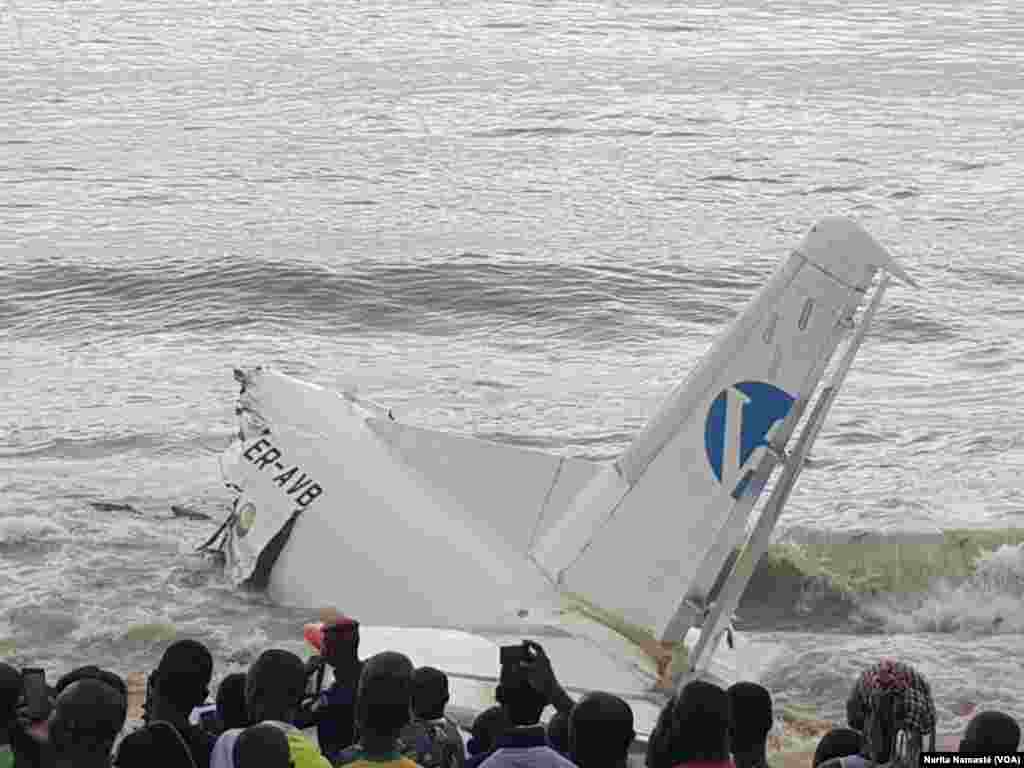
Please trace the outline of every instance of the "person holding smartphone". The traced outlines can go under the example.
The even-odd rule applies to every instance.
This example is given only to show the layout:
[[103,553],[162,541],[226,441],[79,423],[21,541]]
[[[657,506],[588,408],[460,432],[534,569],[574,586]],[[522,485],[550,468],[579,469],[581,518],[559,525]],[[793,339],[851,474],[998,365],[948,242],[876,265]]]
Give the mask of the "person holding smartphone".
[[[16,724],[11,730],[11,745],[15,754],[15,768],[52,768],[70,764],[78,768],[109,763],[109,749],[123,725],[127,712],[127,685],[116,673],[90,665],[80,667],[61,677],[53,689],[46,683],[44,670],[40,668],[26,668],[21,671],[22,684],[18,699]],[[108,730],[119,722],[112,737]]]
[[497,739],[495,751],[479,764],[484,768],[574,768],[574,764],[549,745],[545,727],[539,723],[542,712],[550,703],[559,712],[571,712],[574,704],[557,680],[548,657],[540,644],[525,640],[521,645],[501,647],[499,659],[502,666],[495,698],[506,712],[511,726]]
[[22,689],[22,681],[20,673],[8,664],[0,663],[0,768],[12,768],[15,763],[15,755],[11,744],[12,736],[12,731],[16,726],[17,707]]
[[48,720],[53,708],[54,694],[46,683],[44,670],[40,668],[26,668],[20,671],[6,672],[7,685],[4,690],[10,690],[10,686],[17,684],[15,696],[15,718],[10,721],[7,729],[13,764],[20,768],[49,768],[54,759],[49,740]]
[[22,768],[109,768],[112,748],[126,720],[127,710],[126,686],[123,680],[113,673],[93,667],[84,667],[62,677],[53,691],[46,684],[44,671],[39,668],[26,668],[21,671],[22,688],[17,711],[18,726],[14,732],[15,766]]

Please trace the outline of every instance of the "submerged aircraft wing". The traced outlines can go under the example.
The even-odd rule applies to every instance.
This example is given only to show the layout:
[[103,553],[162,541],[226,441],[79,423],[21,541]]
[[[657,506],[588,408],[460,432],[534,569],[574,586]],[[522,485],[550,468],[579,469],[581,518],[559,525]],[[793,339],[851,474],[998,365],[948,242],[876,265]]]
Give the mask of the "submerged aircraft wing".
[[[417,667],[430,666],[445,671],[449,678],[450,699],[448,709],[462,710],[471,718],[495,704],[495,688],[498,682],[500,646],[519,644],[524,635],[499,635],[430,628],[378,626],[360,626],[360,653],[365,658],[382,651],[395,651],[405,654]],[[556,676],[568,694],[577,700],[590,691],[597,689],[620,696],[629,703],[634,715],[634,728],[640,741],[646,741],[657,722],[658,714],[668,698],[668,693],[652,691],[628,669],[572,636],[527,635],[540,643],[551,660]],[[758,645],[751,654],[768,657],[778,653],[779,649]],[[752,678],[731,675],[722,682]]]
[[[464,685],[469,695],[453,695],[452,702],[468,708],[483,709],[494,705],[494,688],[498,682],[500,646],[521,643],[522,635],[487,635],[459,630],[423,628],[370,626],[360,628],[360,654],[366,656],[388,650],[400,652],[408,656],[416,666],[430,666],[444,670],[449,677],[477,685]],[[543,646],[563,687],[575,698],[594,688],[594,680],[600,680],[603,689],[633,701],[653,707],[660,704],[667,696],[648,694],[625,669],[616,665],[597,650],[587,650],[572,638],[543,635],[532,637]]]

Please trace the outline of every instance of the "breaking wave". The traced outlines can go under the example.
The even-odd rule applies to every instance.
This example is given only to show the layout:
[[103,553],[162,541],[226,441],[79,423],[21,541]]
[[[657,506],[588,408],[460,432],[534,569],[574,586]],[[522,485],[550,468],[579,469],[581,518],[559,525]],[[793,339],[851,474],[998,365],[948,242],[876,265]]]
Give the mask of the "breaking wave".
[[967,579],[959,583],[953,580],[942,579],[926,593],[893,605],[884,600],[873,608],[874,613],[882,619],[889,630],[904,632],[967,632],[992,634],[1024,633],[1024,545],[1012,545],[1003,545],[994,551],[984,553],[977,560],[975,570]]
[[797,529],[784,533],[759,565],[738,609],[741,628],[806,631],[821,630],[1000,634],[1024,632],[1024,529],[879,534],[871,531],[833,534]]

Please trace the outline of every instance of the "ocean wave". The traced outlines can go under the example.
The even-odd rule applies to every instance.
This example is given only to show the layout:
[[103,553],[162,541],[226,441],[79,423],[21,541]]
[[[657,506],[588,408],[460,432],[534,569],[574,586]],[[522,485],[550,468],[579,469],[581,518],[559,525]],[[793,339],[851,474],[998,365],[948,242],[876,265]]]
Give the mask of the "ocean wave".
[[759,564],[737,610],[742,626],[774,630],[852,629],[860,631],[977,632],[1001,634],[1024,631],[1024,529],[931,531],[880,533],[873,530],[834,532],[797,528],[784,532]]
[[812,189],[803,193],[808,195],[815,194],[825,194],[861,191],[866,188],[860,184],[837,184],[835,185],[823,185]]
[[50,540],[68,537],[68,531],[60,525],[50,520],[40,517],[29,515],[19,515],[0,518],[0,547],[21,545],[28,543],[35,543],[41,540]]
[[1001,165],[1002,163],[998,161],[951,161],[947,167],[953,170],[960,171],[972,171]]
[[973,573],[963,581],[941,579],[926,593],[911,600],[883,600],[873,605],[865,606],[865,610],[881,618],[888,630],[904,632],[939,632],[948,633],[967,632],[989,634],[1024,633],[1024,545],[1004,545],[978,556]]
[[681,24],[654,24],[645,26],[644,29],[654,32],[665,33],[692,32],[700,31],[701,27],[695,25]]
[[80,622],[67,605],[62,605],[57,601],[49,601],[43,605],[31,604],[16,606],[7,611],[6,620],[15,635],[12,639],[21,647],[31,647],[34,642],[52,643],[69,636],[80,628]]
[[780,184],[785,183],[783,179],[775,177],[744,177],[731,174],[716,174],[710,176],[704,177],[703,181],[738,183],[749,183]]
[[945,322],[924,315],[924,310],[910,306],[898,306],[893,308],[880,318],[872,332],[887,341],[897,341],[916,344],[946,342],[956,339],[962,334],[953,322]]
[[1011,261],[1005,265],[993,266],[994,265],[982,266],[972,264],[968,266],[949,266],[949,272],[975,285],[993,286],[1015,290],[1019,290],[1024,283],[1024,276]]
[[156,617],[141,617],[133,621],[102,614],[93,616],[74,632],[75,653],[78,658],[87,659],[92,663],[120,670],[143,669],[151,668],[148,660],[157,656],[171,642],[188,634],[173,622]]
[[579,129],[556,125],[548,126],[519,126],[475,132],[472,136],[482,138],[509,138],[527,136],[539,136],[544,137],[565,136],[580,133]]
[[193,455],[197,448],[212,455],[218,455],[229,441],[229,437],[222,435],[206,435],[191,437],[181,437],[171,433],[154,432],[116,435],[97,435],[85,437],[60,437],[20,444],[0,446],[0,460],[35,460],[47,459],[76,461],[80,460],[89,461],[134,452],[141,452],[149,455],[175,453]]
[[885,443],[891,436],[884,435],[871,432],[859,431],[836,431],[827,439],[839,445],[859,445]]
[[448,333],[460,319],[473,325],[532,324],[579,329],[610,327],[629,333],[657,336],[663,329],[665,316],[684,316],[688,322],[716,325],[728,319],[764,279],[762,273],[744,264],[731,271],[728,281],[710,277],[716,270],[696,270],[678,261],[667,262],[559,264],[523,257],[466,253],[438,259],[411,262],[328,264],[231,256],[203,266],[168,263],[126,268],[92,264],[39,263],[3,269],[5,306],[25,308],[14,314],[14,334],[28,338],[77,332],[223,332],[259,324],[281,325],[328,335],[354,330],[409,330],[418,333]]
[[481,27],[486,29],[513,30],[518,30],[529,29],[529,25],[524,22],[500,21],[496,22],[489,22],[481,24]]

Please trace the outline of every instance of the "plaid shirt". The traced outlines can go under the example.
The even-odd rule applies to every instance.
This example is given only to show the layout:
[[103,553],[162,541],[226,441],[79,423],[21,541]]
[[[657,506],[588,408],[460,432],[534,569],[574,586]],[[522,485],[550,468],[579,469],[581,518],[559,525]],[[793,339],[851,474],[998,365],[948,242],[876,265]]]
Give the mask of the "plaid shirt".
[[[877,698],[889,694],[897,694],[903,703],[904,716],[902,722],[903,727],[920,735],[934,733],[936,722],[936,713],[930,687],[925,678],[912,667],[897,661],[885,659],[870,667],[861,674],[850,697],[857,708],[866,715],[873,712]],[[865,753],[871,754],[871,747],[877,746],[868,743],[872,737],[871,729],[865,729]]]

